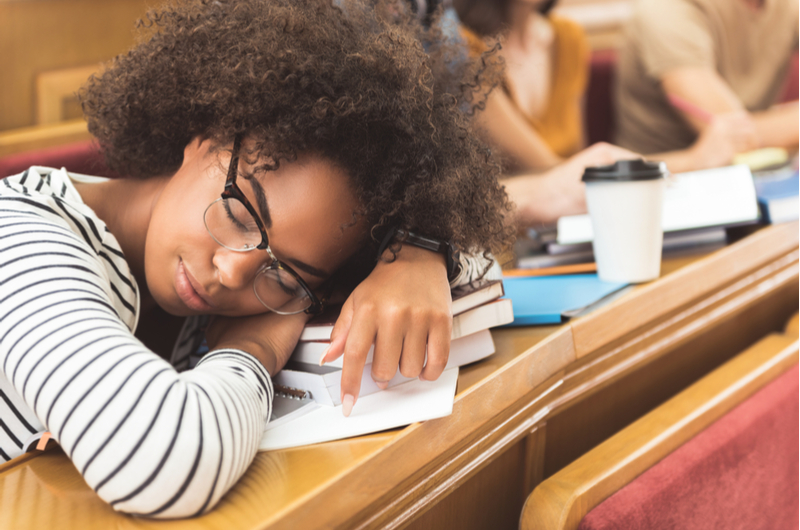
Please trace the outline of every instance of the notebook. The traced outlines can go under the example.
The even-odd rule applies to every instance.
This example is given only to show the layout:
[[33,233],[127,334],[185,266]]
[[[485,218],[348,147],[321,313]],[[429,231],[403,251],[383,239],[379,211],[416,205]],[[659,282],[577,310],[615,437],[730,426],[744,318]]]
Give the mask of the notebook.
[[[746,164],[699,171],[676,174],[670,177],[665,190],[662,225],[665,232],[671,232],[718,226],[731,226],[758,222],[759,212],[752,175]],[[589,242],[594,238],[590,215],[564,216],[558,220],[557,237],[558,243],[562,245]]]
[[341,405],[334,407],[326,407],[313,402],[307,404],[308,410],[290,421],[270,428],[268,424],[259,446],[260,451],[281,449],[342,439],[399,427],[422,421],[449,415],[452,411],[459,368],[453,368],[444,371],[437,381],[420,381],[416,379],[358,399],[349,417],[343,417]]
[[512,300],[514,317],[512,326],[539,324],[558,324],[579,312],[616,293],[625,287],[626,283],[601,281],[596,274],[573,274],[575,275],[536,277],[517,277],[504,279],[506,296]]
[[755,182],[759,204],[765,221],[775,224],[797,220],[800,212],[800,179],[796,171],[792,173],[771,177],[757,178]]

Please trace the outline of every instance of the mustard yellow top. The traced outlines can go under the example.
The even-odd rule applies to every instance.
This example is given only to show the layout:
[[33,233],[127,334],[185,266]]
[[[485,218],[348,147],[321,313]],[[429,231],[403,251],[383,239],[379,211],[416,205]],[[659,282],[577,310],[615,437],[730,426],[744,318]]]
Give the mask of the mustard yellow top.
[[[551,15],[547,17],[554,30],[554,57],[550,96],[550,100],[543,115],[537,118],[525,114],[519,107],[518,100],[509,88],[507,83],[503,83],[502,87],[517,110],[555,153],[562,157],[568,157],[579,151],[583,146],[582,112],[581,103],[587,85],[590,49],[583,29],[575,22],[567,19]],[[466,40],[471,54],[477,57],[487,49],[486,43],[479,37],[461,25],[461,32]]]

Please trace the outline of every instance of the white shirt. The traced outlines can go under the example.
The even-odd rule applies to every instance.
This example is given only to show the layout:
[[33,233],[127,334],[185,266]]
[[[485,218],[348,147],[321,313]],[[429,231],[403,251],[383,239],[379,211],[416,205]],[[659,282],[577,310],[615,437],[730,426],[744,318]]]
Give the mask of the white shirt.
[[180,373],[133,336],[139,312],[138,288],[115,238],[101,220],[83,202],[65,170],[35,167],[0,182],[0,462],[19,456],[28,442],[47,429],[70,458],[89,485],[118,511],[165,518],[194,516],[210,509],[242,475],[252,461],[271,411],[273,390],[269,374],[253,356],[239,350],[219,350],[208,353],[193,370]]

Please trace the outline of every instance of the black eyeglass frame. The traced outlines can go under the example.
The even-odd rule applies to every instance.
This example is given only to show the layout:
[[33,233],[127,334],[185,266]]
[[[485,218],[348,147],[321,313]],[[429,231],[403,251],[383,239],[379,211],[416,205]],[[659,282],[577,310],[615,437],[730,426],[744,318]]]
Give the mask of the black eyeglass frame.
[[[232,249],[219,242],[209,228],[209,233],[218,244],[236,252],[245,252],[257,249],[265,250],[271,260],[270,264],[260,270],[257,274],[261,274],[269,270],[282,270],[288,273],[296,280],[306,293],[311,301],[311,305],[302,312],[314,315],[321,313],[324,308],[324,303],[313,292],[302,278],[289,266],[278,260],[270,248],[268,235],[265,226],[253,206],[236,183],[238,172],[239,153],[241,147],[242,135],[235,135],[231,159],[224,188],[220,198],[226,200],[234,199],[239,201],[252,216],[259,230],[262,240],[257,246],[245,249]],[[254,292],[263,305],[272,311],[278,311],[267,306],[259,297],[255,289],[255,279],[254,282]],[[294,314],[299,312],[285,314]]]

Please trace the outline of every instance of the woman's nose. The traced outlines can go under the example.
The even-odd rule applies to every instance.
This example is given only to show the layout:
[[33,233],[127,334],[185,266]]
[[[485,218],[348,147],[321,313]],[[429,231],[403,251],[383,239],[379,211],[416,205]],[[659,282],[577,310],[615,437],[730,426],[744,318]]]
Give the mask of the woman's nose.
[[219,247],[213,257],[212,262],[217,272],[220,283],[229,289],[234,290],[242,289],[252,284],[254,278],[257,272],[267,259],[267,254],[262,250],[257,249],[246,252],[236,252],[223,247]]

